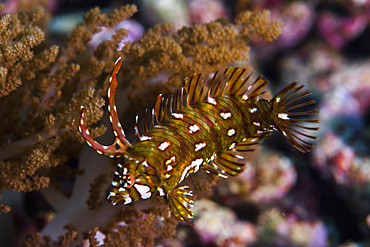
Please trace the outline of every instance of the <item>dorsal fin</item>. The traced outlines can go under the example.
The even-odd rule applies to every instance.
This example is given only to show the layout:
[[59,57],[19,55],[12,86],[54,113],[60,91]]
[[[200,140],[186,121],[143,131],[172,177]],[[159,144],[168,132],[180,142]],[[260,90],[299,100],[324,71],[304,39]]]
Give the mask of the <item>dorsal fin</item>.
[[214,77],[210,81],[208,93],[208,97],[213,97],[235,95],[240,95],[247,96],[250,98],[259,96],[265,93],[265,91],[262,91],[265,86],[268,82],[261,77],[255,78],[256,73],[249,67],[247,68],[231,67],[225,70],[224,74],[215,73]]
[[187,104],[190,105],[194,104],[203,100],[203,95],[202,97],[201,91],[203,94],[203,90],[201,90],[203,86],[203,84],[200,80],[201,74],[195,73],[195,74],[189,77],[185,78],[182,89],[183,88],[187,91],[188,95],[187,100]]
[[181,88],[180,90],[168,97],[164,97],[162,94],[158,95],[153,109],[151,113],[149,114],[152,116],[146,116],[152,119],[152,126],[159,124],[163,122],[170,116],[174,113],[176,113],[180,111],[189,105],[187,101],[188,101],[188,94],[185,88]]
[[95,149],[99,153],[111,157],[119,157],[123,155],[126,148],[131,146],[131,143],[125,138],[125,134],[121,124],[119,120],[114,98],[116,90],[117,84],[116,76],[122,64],[122,60],[120,56],[115,63],[110,79],[109,78],[110,82],[108,92],[108,110],[110,115],[110,119],[114,133],[115,137],[114,143],[108,146],[103,145],[96,141],[92,138],[88,129],[85,122],[85,107],[83,106],[80,107],[80,111],[79,130],[83,138],[84,138],[88,145]]
[[201,78],[201,74],[196,73],[184,80],[182,88],[175,93],[168,97],[164,97],[161,93],[157,98],[152,111],[147,112],[146,118],[144,122],[144,130],[145,132],[149,130],[154,126],[164,122],[169,117],[177,113],[187,107],[206,100],[208,97],[212,97],[236,95],[242,95],[248,97],[257,97],[266,92],[262,91],[267,82],[260,76],[255,80],[255,72],[249,67],[247,68],[231,67],[224,71],[224,73],[217,72],[208,74],[204,79]]

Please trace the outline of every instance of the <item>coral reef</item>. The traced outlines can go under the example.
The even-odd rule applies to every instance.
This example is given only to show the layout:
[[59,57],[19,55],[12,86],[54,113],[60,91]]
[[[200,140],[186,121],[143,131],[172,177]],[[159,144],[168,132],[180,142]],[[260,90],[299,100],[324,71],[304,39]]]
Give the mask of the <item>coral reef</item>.
[[[92,8],[96,1],[72,1],[8,0],[1,6],[0,29],[0,190],[0,246],[7,246],[182,246],[367,246],[370,242],[369,120],[370,66],[369,27],[370,0],[301,1],[265,0],[258,1],[242,0],[232,1],[212,0],[172,1],[173,5],[164,3],[169,1],[138,1],[138,7],[130,5],[120,7],[121,3],[115,0],[104,1],[104,9],[93,8],[82,16],[68,9],[63,11],[63,5]],[[240,66],[251,64],[271,81],[272,90],[284,87],[295,80],[307,85],[320,110],[320,137],[314,150],[309,154],[299,154],[277,135],[272,135],[250,158],[245,170],[240,176],[225,180],[200,172],[187,178],[195,193],[195,227],[180,223],[171,213],[163,198],[152,198],[121,207],[111,206],[106,199],[108,189],[117,161],[98,155],[84,143],[77,130],[79,107],[85,105],[87,120],[92,136],[102,143],[110,144],[113,139],[105,105],[110,73],[118,56],[123,58],[123,66],[118,75],[117,108],[129,140],[134,140],[135,115],[144,114],[147,107],[151,107],[158,93],[170,93],[178,89],[185,77],[195,72],[208,73],[233,64]],[[71,14],[82,21],[69,31],[71,17],[62,13]],[[62,33],[59,25],[50,25],[56,18],[65,26]]]
[[[0,61],[1,81],[0,94],[1,109],[0,148],[0,190],[23,192],[40,191],[44,198],[43,204],[49,204],[49,214],[45,214],[45,224],[34,230],[22,233],[23,237],[34,233],[29,239],[17,239],[18,244],[23,240],[22,246],[47,246],[88,245],[97,246],[103,242],[112,246],[131,245],[153,246],[156,241],[174,236],[178,222],[170,213],[166,203],[160,197],[125,207],[113,207],[105,199],[113,168],[109,159],[98,156],[84,144],[77,130],[78,115],[81,104],[86,108],[88,125],[95,125],[104,115],[104,98],[107,93],[109,74],[117,57],[121,56],[125,61],[119,83],[123,96],[116,101],[127,108],[122,119],[126,129],[136,114],[151,105],[156,94],[172,92],[177,89],[185,76],[197,71],[205,73],[219,69],[237,61],[248,61],[249,41],[261,37],[270,42],[281,33],[282,22],[270,20],[269,11],[245,12],[237,16],[233,25],[225,19],[181,28],[177,30],[169,23],[155,25],[138,38],[125,39],[129,31],[117,25],[137,12],[136,6],[128,5],[104,14],[97,8],[92,9],[83,16],[83,21],[76,26],[61,45],[51,45],[46,24],[50,14],[41,6],[19,5],[17,11],[1,15],[0,23]],[[210,196],[210,184],[214,183],[215,177],[198,175],[191,178],[197,197]],[[103,30],[112,30],[113,34],[109,39],[98,41],[96,46],[88,45],[93,36]],[[102,135],[108,125],[102,120],[103,124],[91,129],[93,138]],[[9,212],[13,206],[2,203],[0,207],[2,211]]]

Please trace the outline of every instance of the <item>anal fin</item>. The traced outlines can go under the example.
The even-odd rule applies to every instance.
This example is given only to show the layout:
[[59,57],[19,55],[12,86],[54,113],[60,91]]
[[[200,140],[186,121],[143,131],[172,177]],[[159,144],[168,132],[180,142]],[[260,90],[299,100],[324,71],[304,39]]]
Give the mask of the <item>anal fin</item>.
[[167,197],[170,208],[174,216],[181,220],[186,222],[191,225],[196,226],[189,220],[194,217],[193,216],[193,212],[191,210],[194,204],[194,201],[189,198],[189,196],[193,196],[193,192],[189,189],[189,186],[185,185],[186,186],[181,186],[174,189],[167,194]]

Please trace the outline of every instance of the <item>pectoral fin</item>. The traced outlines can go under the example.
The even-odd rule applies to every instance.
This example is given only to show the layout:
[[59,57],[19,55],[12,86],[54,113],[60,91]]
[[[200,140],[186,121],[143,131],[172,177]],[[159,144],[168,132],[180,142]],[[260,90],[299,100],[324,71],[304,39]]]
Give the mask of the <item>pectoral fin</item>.
[[247,161],[245,157],[248,152],[254,151],[256,145],[260,144],[260,143],[273,132],[270,131],[265,131],[245,139],[228,150],[216,156],[203,167],[207,172],[215,174],[221,177],[226,178],[229,176],[235,176],[242,172]]
[[189,196],[193,196],[193,192],[188,188],[190,187],[186,185],[174,189],[170,192],[167,195],[168,203],[169,201],[170,208],[175,217],[186,222],[191,225],[196,226],[189,220],[194,217],[193,216],[191,209],[193,207],[194,201],[189,198]]

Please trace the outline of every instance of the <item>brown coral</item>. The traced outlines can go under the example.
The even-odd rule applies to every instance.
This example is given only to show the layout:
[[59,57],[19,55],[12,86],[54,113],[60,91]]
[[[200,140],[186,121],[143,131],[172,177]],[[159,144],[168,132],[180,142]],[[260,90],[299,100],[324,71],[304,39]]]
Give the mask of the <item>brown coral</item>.
[[[39,7],[17,13],[5,14],[0,21],[0,52],[0,95],[2,107],[0,116],[8,121],[1,122],[0,139],[3,145],[0,149],[0,164],[2,171],[1,189],[10,189],[20,191],[30,191],[48,186],[49,177],[37,175],[39,169],[58,166],[66,160],[65,147],[60,147],[61,142],[82,140],[76,131],[76,120],[80,105],[86,105],[90,117],[87,121],[92,124],[96,122],[103,116],[101,108],[105,102],[98,96],[94,96],[94,91],[88,86],[93,86],[92,81],[96,84],[98,80],[94,79],[86,72],[87,68],[73,62],[77,55],[87,49],[87,44],[94,32],[99,30],[98,25],[112,26],[131,15],[137,10],[134,6],[126,6],[110,15],[100,14],[99,9],[94,9],[85,15],[85,23],[79,25],[67,41],[68,46],[59,53],[59,47],[52,46],[34,54],[34,47],[40,44],[44,39],[44,32],[35,24],[44,16],[44,9]],[[93,76],[97,79],[103,72],[102,67],[105,57],[98,61],[93,57],[90,63],[94,65],[99,64],[100,70],[94,71]],[[101,135],[105,129],[101,127],[93,131],[94,135]],[[60,148],[64,148],[65,152],[60,152]],[[76,35],[79,30],[80,35]],[[112,59],[111,55],[108,59]]]

